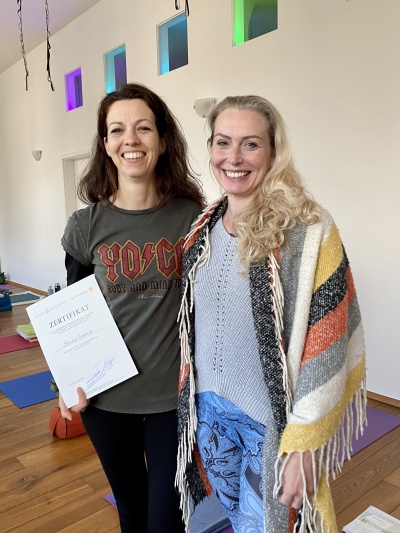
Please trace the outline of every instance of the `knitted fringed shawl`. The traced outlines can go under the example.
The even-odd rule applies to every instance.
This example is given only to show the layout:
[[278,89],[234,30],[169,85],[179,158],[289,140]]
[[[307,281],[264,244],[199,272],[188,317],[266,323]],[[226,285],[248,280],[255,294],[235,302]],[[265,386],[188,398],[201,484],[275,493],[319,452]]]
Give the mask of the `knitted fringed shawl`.
[[[350,458],[352,435],[362,433],[366,423],[365,344],[360,312],[350,266],[336,226],[328,212],[321,208],[320,222],[308,226],[300,222],[286,236],[284,245],[267,258],[265,266],[251,265],[249,278],[254,320],[262,369],[272,405],[272,416],[267,428],[263,449],[264,533],[338,533],[328,477],[338,472],[346,458]],[[224,198],[213,204],[198,218],[186,240],[183,261],[182,286],[183,293],[179,318],[182,356],[179,385],[178,420],[179,443],[176,485],[181,495],[181,506],[188,532],[191,517],[196,505],[212,492],[199,456],[195,440],[196,424],[194,361],[194,313],[193,288],[197,269],[208,260],[210,252],[209,233],[226,209],[228,201]],[[305,451],[311,451],[315,493],[310,499],[304,490],[302,510],[298,512],[279,503],[277,499],[286,462],[293,452],[300,452],[301,459]]]

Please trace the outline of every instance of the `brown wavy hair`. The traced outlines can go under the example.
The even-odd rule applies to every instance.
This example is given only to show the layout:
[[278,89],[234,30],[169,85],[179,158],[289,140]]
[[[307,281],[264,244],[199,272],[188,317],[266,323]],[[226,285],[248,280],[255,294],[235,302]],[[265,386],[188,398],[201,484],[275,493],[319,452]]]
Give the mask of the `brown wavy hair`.
[[99,104],[97,114],[97,132],[93,141],[91,156],[87,166],[79,183],[77,194],[81,201],[87,204],[105,201],[110,198],[115,198],[118,188],[118,174],[116,166],[106,152],[103,139],[107,137],[107,126],[106,121],[109,110],[112,104],[121,100],[140,99],[144,101],[153,112],[159,137],[165,139],[166,149],[164,153],[160,155],[155,169],[157,193],[166,203],[172,197],[190,198],[203,207],[206,203],[201,183],[190,164],[188,156],[188,146],[179,122],[162,99],[155,93],[147,87],[139,83],[128,83],[119,89],[106,95]]

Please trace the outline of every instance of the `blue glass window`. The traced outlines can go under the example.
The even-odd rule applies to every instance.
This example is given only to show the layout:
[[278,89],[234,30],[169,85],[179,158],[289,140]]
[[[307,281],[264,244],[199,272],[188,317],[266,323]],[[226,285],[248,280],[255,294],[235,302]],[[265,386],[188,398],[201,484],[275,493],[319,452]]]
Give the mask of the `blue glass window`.
[[120,89],[123,85],[127,83],[127,78],[126,55],[125,45],[123,45],[105,54],[105,68],[106,90],[107,94],[115,90]]
[[187,20],[185,13],[183,13],[158,26],[158,38],[159,60],[159,73],[164,74],[188,64],[188,43]]

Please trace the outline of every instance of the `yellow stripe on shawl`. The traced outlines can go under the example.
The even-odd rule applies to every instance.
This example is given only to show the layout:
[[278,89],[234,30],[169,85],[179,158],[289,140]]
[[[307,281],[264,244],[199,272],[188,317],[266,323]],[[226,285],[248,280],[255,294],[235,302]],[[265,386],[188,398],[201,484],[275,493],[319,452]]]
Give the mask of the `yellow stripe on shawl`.
[[337,533],[337,524],[334,506],[333,504],[332,495],[326,481],[325,473],[323,471],[319,485],[316,499],[315,506],[320,515],[323,520],[324,531],[331,533]]
[[330,410],[328,414],[316,422],[308,424],[288,424],[283,433],[279,449],[280,454],[289,453],[293,451],[298,451],[317,450],[330,441],[336,430],[340,424],[347,405],[349,404],[365,376],[366,363],[364,355],[362,360],[349,374],[346,383],[345,389],[339,402]]
[[340,264],[343,258],[343,251],[340,236],[336,225],[332,223],[331,230],[326,240],[321,244],[316,269],[313,292],[315,292],[332,274]]

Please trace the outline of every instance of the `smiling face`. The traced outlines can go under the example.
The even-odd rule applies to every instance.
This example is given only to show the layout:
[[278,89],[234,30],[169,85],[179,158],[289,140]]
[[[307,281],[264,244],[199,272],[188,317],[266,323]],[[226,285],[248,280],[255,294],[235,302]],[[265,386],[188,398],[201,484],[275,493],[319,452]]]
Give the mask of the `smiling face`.
[[155,169],[159,156],[164,152],[166,147],[165,140],[160,138],[158,133],[154,114],[145,102],[141,99],[118,100],[110,106],[107,116],[107,135],[104,139],[105,148],[117,168],[119,180],[147,180],[155,183]]
[[268,132],[268,126],[266,118],[256,111],[246,109],[228,108],[221,112],[215,122],[211,151],[211,164],[214,176],[230,198],[247,204],[254,198],[258,188],[273,164],[273,155]]

